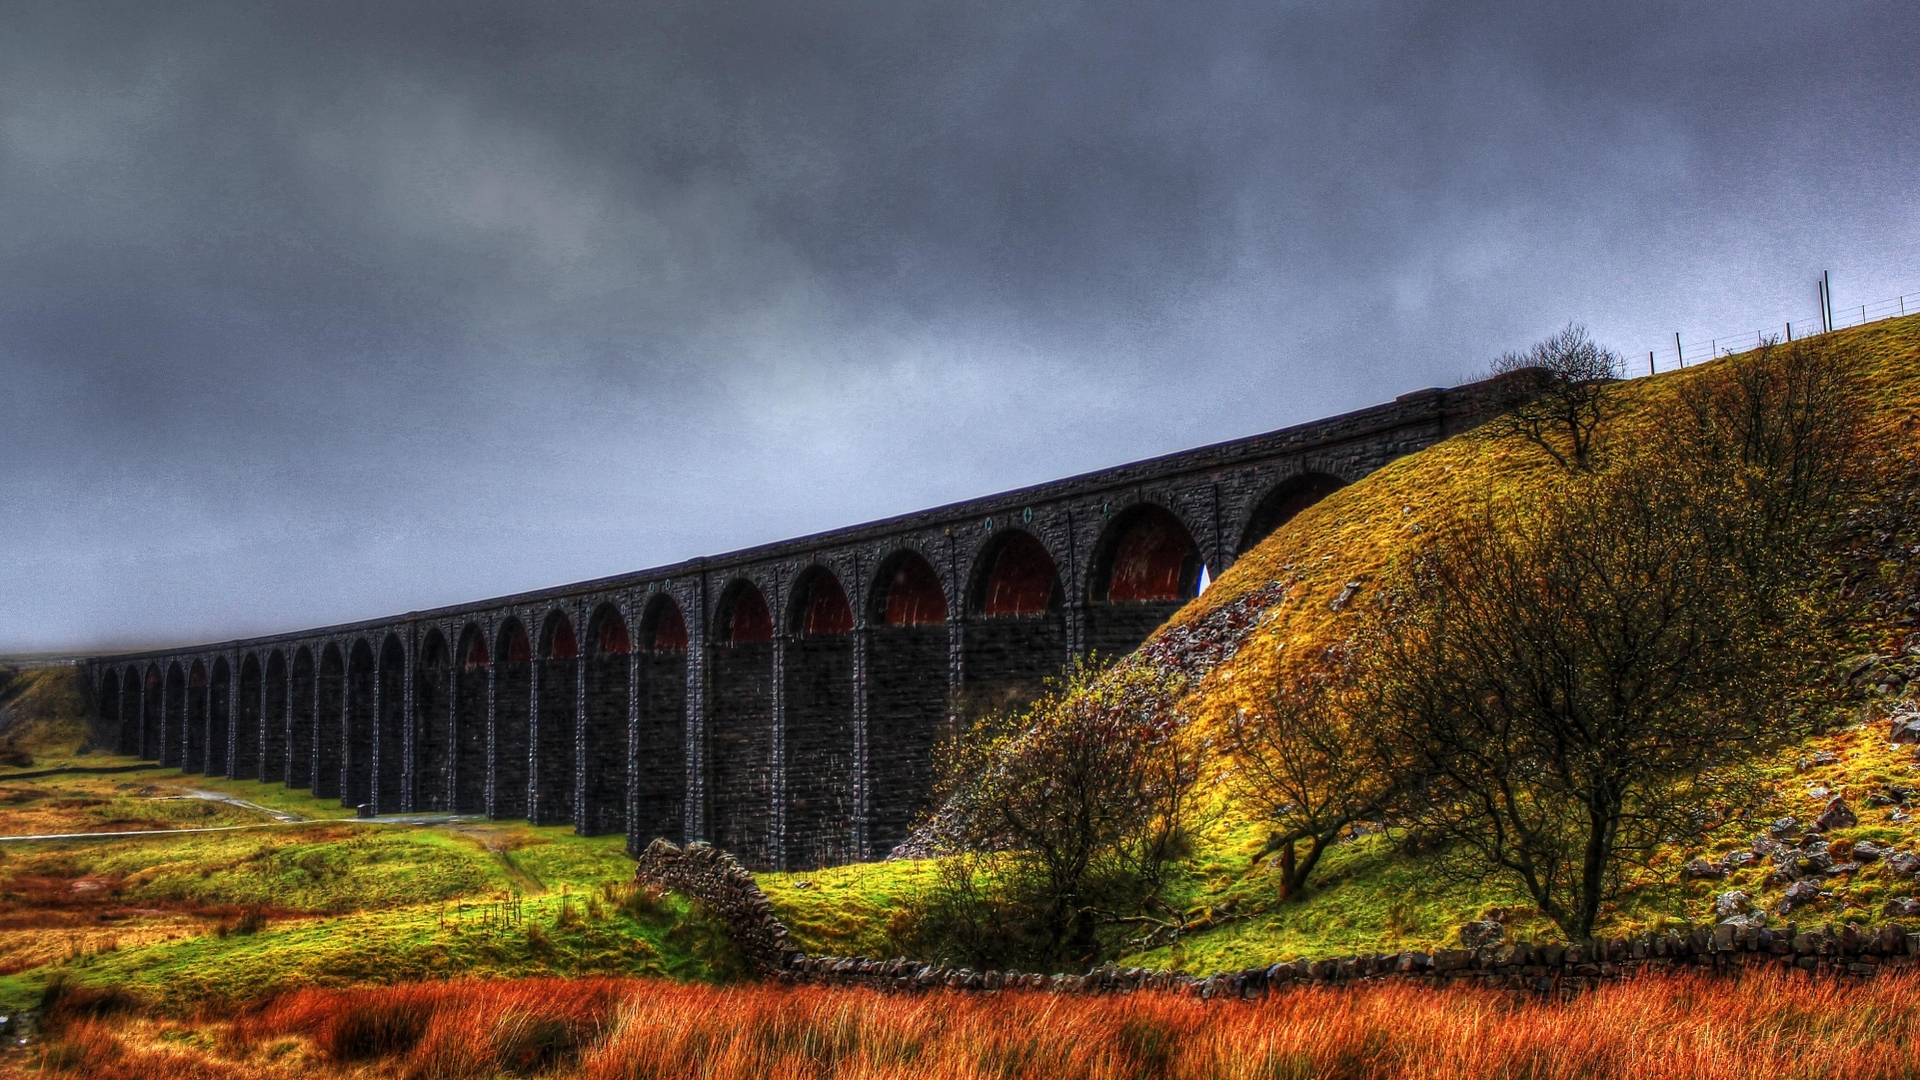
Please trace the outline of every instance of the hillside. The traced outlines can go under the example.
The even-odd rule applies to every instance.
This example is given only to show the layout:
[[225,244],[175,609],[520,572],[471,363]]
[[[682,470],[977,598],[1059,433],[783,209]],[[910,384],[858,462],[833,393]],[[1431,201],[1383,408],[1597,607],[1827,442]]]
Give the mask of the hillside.
[[[1920,539],[1915,520],[1920,488],[1920,318],[1909,317],[1843,332],[1867,359],[1871,435],[1883,493],[1857,530],[1851,555],[1874,614],[1855,629],[1849,655],[1832,657],[1867,688],[1849,723],[1766,764],[1772,800],[1712,832],[1702,850],[1676,844],[1655,859],[1655,875],[1637,883],[1605,928],[1609,933],[1711,917],[1713,896],[1737,888],[1771,910],[1784,886],[1767,884],[1762,862],[1735,870],[1725,879],[1682,881],[1679,870],[1696,855],[1714,858],[1749,844],[1766,822],[1791,814],[1807,822],[1833,794],[1843,795],[1860,814],[1857,826],[1829,832],[1829,839],[1920,851],[1920,829],[1906,819],[1907,784],[1920,784],[1910,747],[1889,745],[1885,723],[1920,658],[1916,623]],[[1183,665],[1224,647],[1232,652],[1204,674],[1185,706],[1201,739],[1239,708],[1268,694],[1286,657],[1314,655],[1346,639],[1373,583],[1414,548],[1427,524],[1489,492],[1520,491],[1545,479],[1543,458],[1481,432],[1469,432],[1393,463],[1301,513],[1241,560],[1162,628],[1142,651]],[[1374,835],[1343,844],[1330,853],[1306,897],[1282,904],[1269,868],[1249,866],[1268,833],[1216,792],[1208,821],[1174,891],[1208,927],[1172,945],[1124,957],[1122,962],[1208,971],[1288,958],[1452,944],[1462,923],[1493,915],[1521,936],[1556,936],[1522,897],[1492,884],[1467,887],[1436,882],[1429,866]],[[926,880],[926,867],[888,863],[798,876],[768,875],[764,884],[807,947],[831,953],[883,953],[903,902]],[[1889,898],[1913,895],[1920,886],[1881,860],[1829,882],[1816,909],[1827,919],[1878,916]],[[1611,437],[1626,439],[1676,413],[1680,388],[1702,368],[1612,385]]]
[[88,751],[89,733],[73,668],[62,666],[19,668],[0,666],[0,769],[62,764]]

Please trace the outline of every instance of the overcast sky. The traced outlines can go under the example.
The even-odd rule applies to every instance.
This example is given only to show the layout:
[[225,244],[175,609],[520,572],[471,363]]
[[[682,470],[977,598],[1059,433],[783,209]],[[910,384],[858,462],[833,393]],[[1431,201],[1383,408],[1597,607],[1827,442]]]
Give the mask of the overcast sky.
[[870,519],[1306,420],[1467,377],[1493,357],[1577,319],[1624,352],[1815,317],[1814,278],[1831,268],[1838,307],[1920,291],[1920,22],[1909,2],[1863,3],[991,3],[622,0],[618,3],[123,3],[17,0],[0,16],[0,651],[91,649],[232,637],[379,615],[630,570]]

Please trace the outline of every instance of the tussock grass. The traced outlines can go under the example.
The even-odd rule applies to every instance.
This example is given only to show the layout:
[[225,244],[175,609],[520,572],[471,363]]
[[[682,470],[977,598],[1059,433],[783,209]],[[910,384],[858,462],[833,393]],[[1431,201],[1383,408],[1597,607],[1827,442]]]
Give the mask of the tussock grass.
[[891,996],[864,990],[767,987],[719,988],[626,979],[462,981],[349,992],[308,989],[226,1019],[168,1022],[115,1013],[71,1020],[57,1030],[43,1051],[48,1072],[101,1078],[380,1076],[458,1080],[537,1074],[580,1080],[819,1078],[823,1080],[973,1080],[1042,1077],[1060,1080],[1303,1078],[1482,1080],[1495,1077],[1731,1080],[1750,1077],[1879,1079],[1911,1076],[1920,1033],[1920,977],[1904,972],[1861,983],[1766,973],[1733,980],[1681,975],[1649,976],[1565,1000],[1398,984],[1339,989],[1298,989],[1260,1002],[1206,1001],[1169,994],[1080,999],[1033,994]]

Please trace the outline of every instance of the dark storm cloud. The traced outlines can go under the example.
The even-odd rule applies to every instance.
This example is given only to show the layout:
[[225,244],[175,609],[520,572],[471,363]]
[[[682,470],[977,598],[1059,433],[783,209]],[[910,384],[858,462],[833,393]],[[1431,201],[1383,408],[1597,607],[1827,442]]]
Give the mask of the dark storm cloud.
[[1630,352],[1670,336],[1812,317],[1811,276],[1830,266],[1856,303],[1916,288],[1916,23],[1901,5],[1086,4],[424,4],[16,4],[0,16],[0,513],[0,648],[61,648],[222,636],[371,615],[597,575],[801,533],[1310,418],[1456,378],[1573,317]]

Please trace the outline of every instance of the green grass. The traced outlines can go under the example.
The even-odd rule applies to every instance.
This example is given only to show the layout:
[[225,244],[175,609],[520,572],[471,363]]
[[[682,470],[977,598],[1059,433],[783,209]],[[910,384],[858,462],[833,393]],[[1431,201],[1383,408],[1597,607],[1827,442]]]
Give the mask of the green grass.
[[652,918],[624,912],[597,890],[555,892],[522,901],[519,921],[509,925],[496,918],[501,905],[478,896],[466,903],[415,905],[338,916],[277,920],[254,934],[207,934],[83,956],[63,965],[79,982],[118,985],[165,1008],[182,1009],[209,1002],[238,1002],[300,986],[343,986],[464,977],[517,977],[558,974],[652,975],[682,979],[713,979],[717,973],[740,970],[719,928],[690,916],[685,901],[671,900]]
[[[286,987],[469,976],[502,977],[544,974],[644,974],[706,981],[738,977],[744,969],[724,933],[677,897],[655,904],[634,900],[622,837],[578,837],[565,828],[490,821],[431,826],[321,820],[249,830],[200,834],[17,843],[0,848],[0,926],[44,926],[9,939],[0,930],[0,963],[9,964],[7,940],[18,957],[62,938],[75,942],[63,956],[0,976],[0,1007],[30,1003],[54,971],[65,970],[82,983],[118,985],[171,1008],[209,1001],[238,1001]],[[510,927],[488,922],[486,912],[517,901],[526,918]],[[230,932],[252,908],[266,913],[266,927],[254,933]],[[183,784],[246,791],[246,785],[176,775]],[[85,778],[52,777],[13,786],[93,783]],[[282,808],[305,812],[314,799],[276,799]],[[84,882],[101,883],[83,896],[73,890]]]

